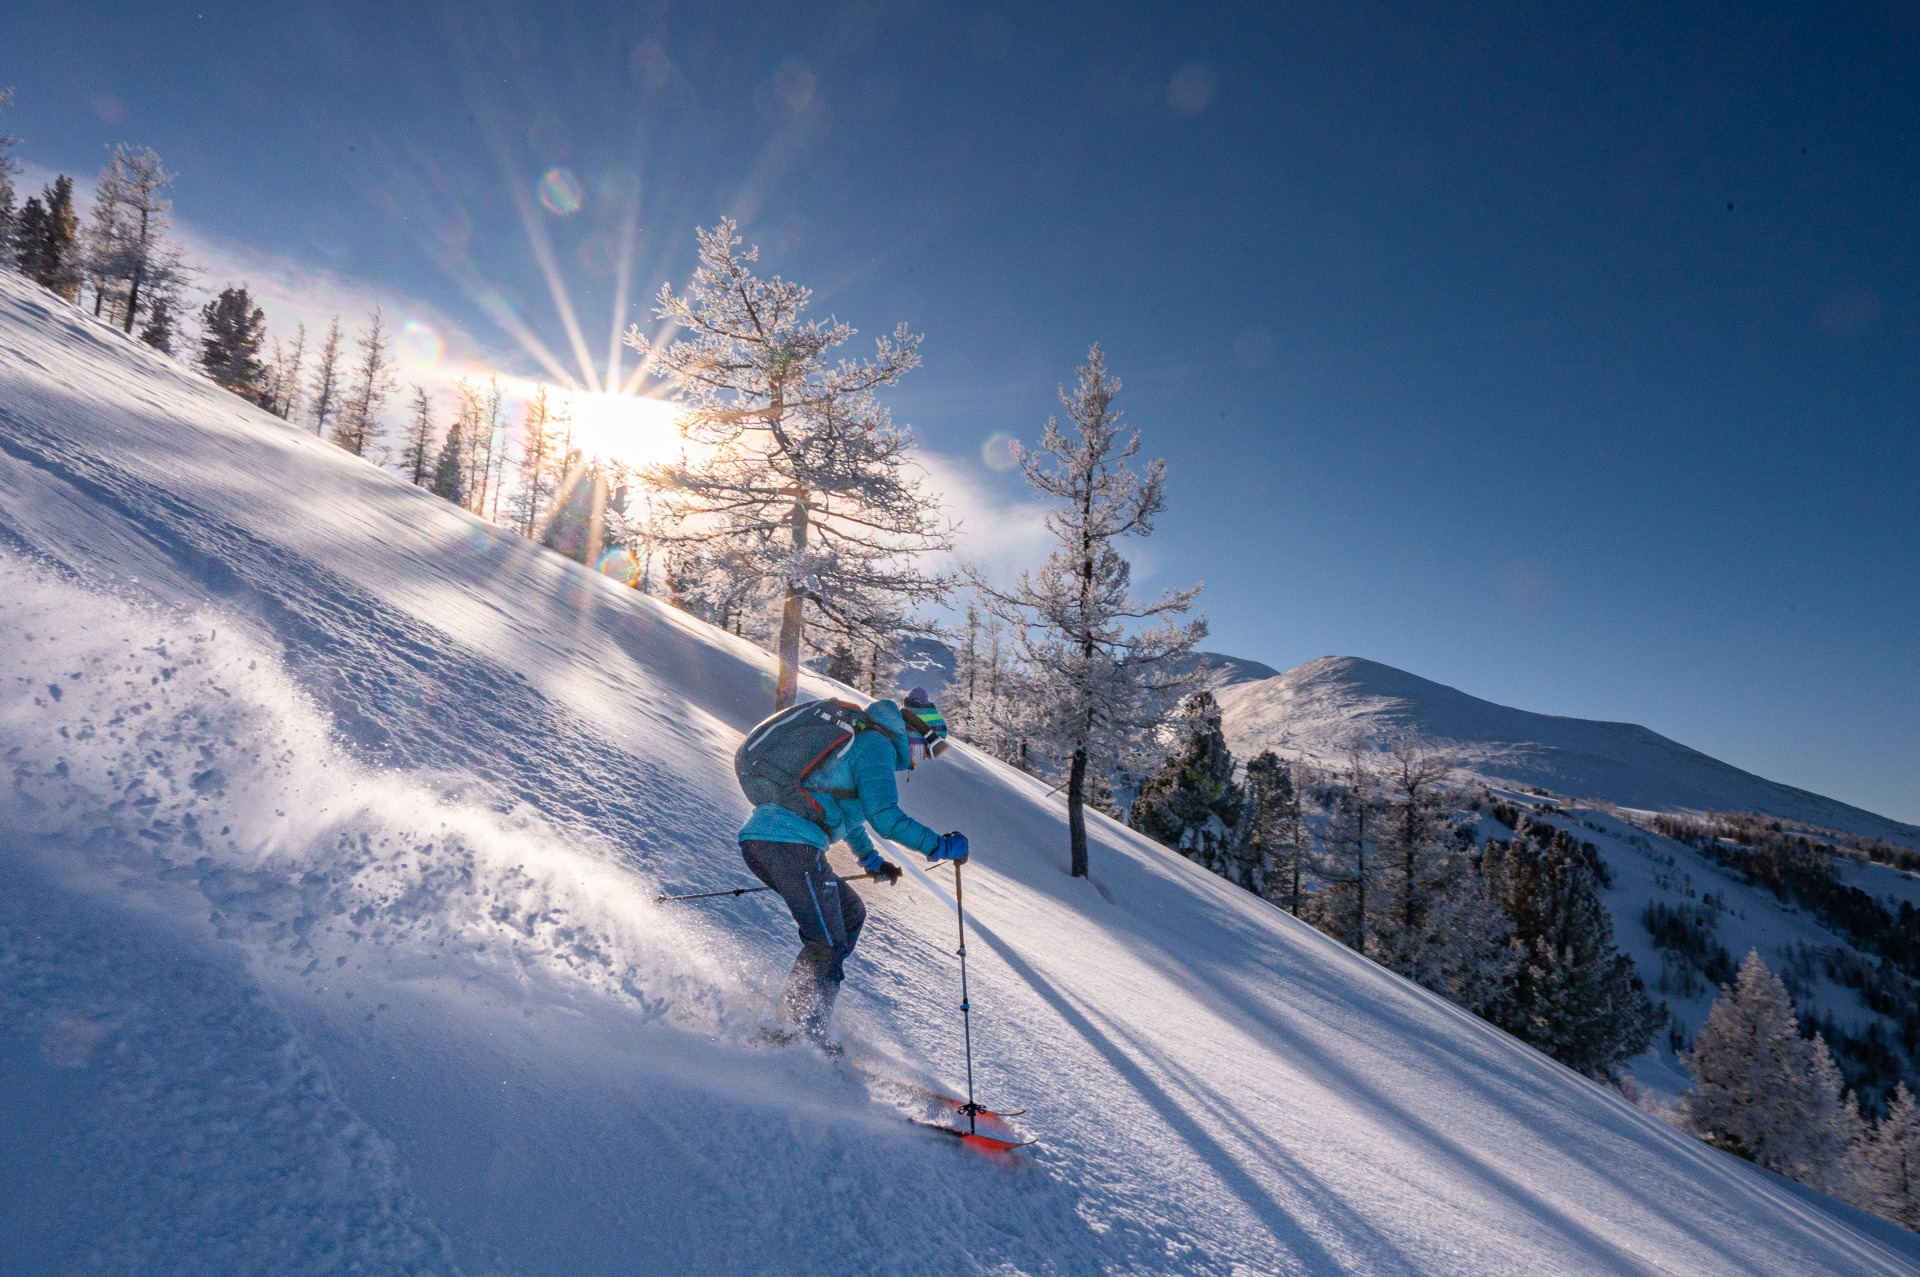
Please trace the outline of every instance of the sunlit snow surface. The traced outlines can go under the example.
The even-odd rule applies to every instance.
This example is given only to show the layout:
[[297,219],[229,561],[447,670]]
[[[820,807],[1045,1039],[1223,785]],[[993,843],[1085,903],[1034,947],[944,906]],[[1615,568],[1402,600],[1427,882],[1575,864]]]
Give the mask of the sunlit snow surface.
[[[1067,878],[1062,812],[1042,787],[961,749],[910,780],[906,804],[938,828],[966,828],[978,1077],[984,1098],[1020,1106],[1042,1143],[1005,1166],[920,1131],[821,1059],[748,1046],[792,951],[791,924],[767,897],[659,907],[652,896],[744,881],[730,838],[742,812],[727,756],[769,699],[762,654],[474,520],[236,401],[11,277],[0,278],[0,749],[11,782],[0,794],[0,1252],[9,1271],[621,1273],[1875,1273],[1916,1271],[1917,1240],[1713,1152],[1180,860],[1103,821],[1095,829],[1093,884]],[[876,892],[842,1016],[854,1050],[950,1086],[960,1078],[953,920],[946,888],[918,875]]]

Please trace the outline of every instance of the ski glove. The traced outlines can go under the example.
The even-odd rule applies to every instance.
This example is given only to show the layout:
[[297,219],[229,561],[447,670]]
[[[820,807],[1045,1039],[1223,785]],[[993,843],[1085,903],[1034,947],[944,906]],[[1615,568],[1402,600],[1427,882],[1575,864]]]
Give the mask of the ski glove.
[[903,875],[899,867],[887,861],[878,851],[874,850],[860,858],[861,867],[876,880],[892,886]]
[[935,850],[928,854],[929,863],[938,863],[948,861],[963,864],[967,861],[969,853],[968,842],[965,835],[956,831],[941,835]]

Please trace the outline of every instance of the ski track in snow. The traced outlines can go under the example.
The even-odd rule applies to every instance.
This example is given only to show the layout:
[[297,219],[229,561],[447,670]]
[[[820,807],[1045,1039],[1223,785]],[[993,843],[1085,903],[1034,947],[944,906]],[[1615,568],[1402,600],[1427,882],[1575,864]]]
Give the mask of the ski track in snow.
[[[0,280],[0,914],[0,1138],[0,1249],[50,1271],[618,1273],[1892,1273],[1920,1271],[1919,1240],[1721,1156],[1110,821],[1094,822],[1094,885],[1067,878],[1062,811],[1041,784],[961,748],[909,781],[905,804],[939,828],[966,827],[977,1075],[984,1102],[1023,1105],[1043,1143],[1009,1162],[964,1154],[814,1055],[744,1046],[791,960],[791,922],[764,895],[704,906],[656,906],[653,893],[739,883],[730,748],[767,704],[765,655],[501,533],[255,411],[10,277]],[[906,884],[865,893],[872,913],[842,1006],[853,1049],[948,1087],[961,1075],[949,877],[919,871]]]

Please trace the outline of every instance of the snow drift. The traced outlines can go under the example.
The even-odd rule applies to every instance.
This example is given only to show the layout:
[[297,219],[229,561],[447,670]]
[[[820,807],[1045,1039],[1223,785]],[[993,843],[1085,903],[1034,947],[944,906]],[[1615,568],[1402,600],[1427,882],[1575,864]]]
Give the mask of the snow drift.
[[1637,725],[1546,715],[1502,706],[1383,664],[1358,658],[1328,656],[1268,678],[1235,678],[1216,689],[1230,746],[1243,758],[1266,748],[1337,760],[1356,732],[1379,741],[1400,735],[1458,754],[1463,772],[1493,785],[1532,786],[1575,800],[1601,800],[1636,809],[1659,811],[1747,811],[1920,848],[1920,829],[1823,796],[1758,777]]
[[[0,277],[0,904],[0,1252],[20,1271],[1050,1273],[1902,1273],[1920,1270],[1920,1240],[1700,1146],[1510,1039],[1114,824],[1095,828],[1092,883],[1067,878],[1063,811],[1042,786],[962,748],[910,780],[905,801],[938,828],[966,828],[978,1073],[983,1099],[1022,1103],[1041,1144],[1010,1165],[971,1155],[902,1121],[895,1101],[809,1054],[747,1046],[791,955],[790,922],[762,896],[704,907],[653,905],[655,892],[738,883],[730,748],[769,700],[766,655],[464,514],[243,404],[12,277]],[[948,1086],[960,1069],[948,880],[916,873],[897,889],[866,892],[872,918],[841,1006],[853,1049]]]

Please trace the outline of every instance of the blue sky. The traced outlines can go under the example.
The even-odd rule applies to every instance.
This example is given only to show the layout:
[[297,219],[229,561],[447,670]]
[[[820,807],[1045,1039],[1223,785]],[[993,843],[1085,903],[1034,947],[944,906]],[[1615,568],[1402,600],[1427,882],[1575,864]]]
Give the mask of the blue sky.
[[[1849,6],[1163,6],[564,6],[90,4],[83,22],[51,5],[8,14],[0,68],[26,161],[91,177],[110,141],[152,144],[180,170],[177,215],[232,263],[400,299],[508,366],[540,370],[495,321],[503,305],[572,365],[534,244],[542,239],[592,349],[605,352],[621,229],[637,225],[632,319],[645,320],[647,295],[691,270],[694,225],[736,216],[771,270],[813,285],[819,305],[875,334],[903,319],[926,334],[926,364],[891,400],[958,481],[1012,503],[1019,483],[980,459],[996,432],[1033,439],[1091,340],[1103,342],[1150,453],[1168,458],[1171,508],[1140,561],[1151,586],[1206,580],[1214,647],[1283,667],[1327,653],[1362,655],[1530,710],[1636,721],[1757,772],[1920,822],[1920,365],[1919,4]],[[579,182],[579,210],[558,216],[537,202],[542,175],[559,166]]]

